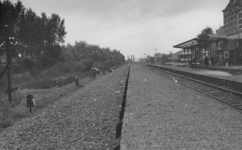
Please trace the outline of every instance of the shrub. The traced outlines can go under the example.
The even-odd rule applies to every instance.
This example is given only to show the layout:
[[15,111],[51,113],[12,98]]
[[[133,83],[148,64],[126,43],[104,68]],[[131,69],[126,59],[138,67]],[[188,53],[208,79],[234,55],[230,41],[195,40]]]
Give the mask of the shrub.
[[52,67],[48,69],[47,69],[41,73],[42,78],[43,76],[47,77],[45,76],[52,77],[56,77],[56,75],[60,75],[61,73],[62,72],[58,69],[57,65],[56,65]]
[[22,63],[25,69],[32,69],[34,64],[33,65],[33,61],[31,59],[25,58],[27,59],[24,59]]
[[87,66],[88,68],[93,61],[93,59],[87,58],[88,59],[83,59],[79,62],[84,65],[85,68],[83,69],[87,69]]
[[40,79],[30,83],[25,86],[26,88],[41,89],[46,89],[51,88],[56,86],[60,87],[71,83],[75,80],[75,77],[69,76],[71,77],[66,77],[66,78],[64,77],[56,79],[44,78]]
[[85,70],[85,65],[80,62],[75,62],[74,71],[75,72],[81,72]]
[[1,99],[0,102],[0,127],[3,128],[8,128],[6,127],[11,126],[12,122],[9,118],[11,117],[9,117],[11,113],[10,110],[10,104],[5,100],[7,99]]
[[16,74],[18,74],[26,71],[26,70],[20,62],[15,62],[17,63],[13,63],[12,66],[12,72]]
[[5,117],[3,117],[2,119],[1,117],[0,126],[2,128],[6,128],[12,125],[12,121],[9,119]]
[[29,75],[36,76],[40,74],[40,70],[36,69],[38,68],[34,68],[31,70],[30,71],[29,73],[31,74]]
[[67,61],[65,62],[61,62],[57,64],[57,68],[63,73],[71,73],[73,69],[74,65],[75,64],[71,61]]
[[11,116],[12,119],[15,120],[21,119],[27,117],[31,115],[27,113],[23,113],[15,112],[17,113],[12,113]]
[[3,76],[0,80],[0,91],[4,89],[6,86],[7,88],[7,81],[6,83],[7,80],[5,76]]

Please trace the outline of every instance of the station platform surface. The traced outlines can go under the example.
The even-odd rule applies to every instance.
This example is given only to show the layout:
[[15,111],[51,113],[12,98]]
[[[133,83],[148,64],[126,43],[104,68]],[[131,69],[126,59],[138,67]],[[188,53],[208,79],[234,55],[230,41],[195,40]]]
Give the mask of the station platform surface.
[[[214,69],[218,68],[227,69],[242,70],[242,65],[227,65],[229,66],[221,65],[210,65],[212,66],[208,66],[208,68],[214,68]],[[166,63],[171,65],[178,66],[180,65],[183,66],[181,65],[185,66],[189,66],[189,64],[188,63],[184,63],[170,62],[171,63]]]
[[232,66],[228,67],[224,66],[221,66],[219,67],[224,69],[223,71],[215,70],[219,66],[211,66],[207,69],[201,68],[202,69],[194,68],[190,68],[190,67],[183,64],[184,65],[182,65],[178,63],[172,63],[167,65],[157,64],[150,64],[150,65],[166,67],[168,68],[172,67],[174,69],[189,72],[197,74],[200,74],[209,76],[213,76],[213,77],[225,79],[238,82],[242,82],[242,73],[240,74],[234,74],[228,73],[230,72],[225,70],[227,69],[231,69],[238,70],[239,73],[240,67],[242,70],[242,66]]
[[215,100],[198,93],[163,77],[150,70],[148,67],[140,65],[132,64],[131,66],[125,111],[121,139],[121,150],[184,150],[207,149],[224,149],[242,150],[242,113]]

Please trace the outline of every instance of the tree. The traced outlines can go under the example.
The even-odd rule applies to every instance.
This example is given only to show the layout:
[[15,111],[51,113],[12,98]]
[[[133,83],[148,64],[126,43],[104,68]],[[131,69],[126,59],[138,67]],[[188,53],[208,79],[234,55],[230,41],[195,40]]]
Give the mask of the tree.
[[75,51],[77,54],[78,58],[79,60],[84,58],[88,56],[89,54],[88,49],[87,51],[88,44],[84,41],[78,41],[80,42],[75,42],[74,49],[75,47]]
[[[60,16],[56,14],[52,14],[51,17],[47,17],[45,13],[42,13],[41,16],[37,16],[35,12],[30,8],[26,9],[19,0],[18,0],[16,4],[12,4],[9,0],[0,1],[0,39],[6,36],[2,34],[6,24],[8,25],[9,35],[15,37],[20,45],[17,52],[13,52],[16,54],[21,52],[22,60],[27,59],[23,56],[30,56],[32,64],[36,64],[35,67],[40,67],[40,64],[45,64],[41,62],[40,63],[40,59],[44,61],[47,60],[52,63],[60,59],[61,53],[60,43],[63,43],[66,33],[64,24],[65,20],[60,18]],[[16,51],[16,48],[12,50]],[[44,59],[43,57],[48,57]]]
[[62,49],[60,45],[52,45],[49,47],[48,48],[52,49],[48,51],[45,52],[40,58],[40,63],[42,68],[45,68],[53,66],[53,64],[55,64],[63,60],[62,59],[63,56],[61,55]]
[[65,20],[60,18],[59,15],[55,14],[52,14],[47,23],[47,38],[48,44],[53,45],[65,42],[64,39],[64,38],[66,34],[65,28],[64,24]]
[[201,46],[201,48],[205,48],[206,49],[208,45],[208,41],[210,38],[209,34],[210,35],[213,34],[213,31],[211,27],[206,27],[206,28],[202,30],[200,34],[197,35],[197,37],[199,41],[198,41]]
[[22,8],[22,4],[19,0],[14,6],[9,0],[7,0],[2,1],[4,2],[0,1],[0,36],[2,39],[1,35],[3,35],[3,31],[5,27],[5,25],[8,25],[8,31],[10,36],[14,36],[14,32],[15,24],[19,16],[19,14]]

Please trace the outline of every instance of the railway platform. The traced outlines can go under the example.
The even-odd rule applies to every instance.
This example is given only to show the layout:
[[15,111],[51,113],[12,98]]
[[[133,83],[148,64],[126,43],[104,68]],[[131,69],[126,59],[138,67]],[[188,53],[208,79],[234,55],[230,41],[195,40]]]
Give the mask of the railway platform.
[[188,72],[196,74],[200,74],[204,75],[211,76],[218,78],[220,78],[224,79],[238,82],[242,82],[242,66],[228,66],[230,67],[222,66],[216,66],[202,67],[198,67],[192,68],[187,65],[182,64],[178,63],[171,63],[167,65],[156,64],[152,64],[150,65],[166,67],[171,68],[177,70]]
[[238,150],[242,149],[242,113],[215,100],[203,95],[165,78],[152,71],[148,67],[135,64],[131,66],[129,82],[122,131],[120,149],[125,150],[176,150],[213,149],[229,149]]
[[[227,70],[231,69],[238,70],[242,70],[242,65],[230,65],[226,66],[218,65],[211,65],[213,66],[209,66],[206,68],[217,69],[227,69]],[[182,63],[170,62],[172,63],[167,63],[168,65],[181,66],[189,66],[189,64],[187,63]]]

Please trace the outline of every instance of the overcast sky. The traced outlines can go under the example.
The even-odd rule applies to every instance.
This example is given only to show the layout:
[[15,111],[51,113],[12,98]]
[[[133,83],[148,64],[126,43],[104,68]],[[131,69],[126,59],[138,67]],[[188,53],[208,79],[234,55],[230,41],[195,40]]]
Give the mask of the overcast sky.
[[[173,46],[196,37],[201,31],[203,29],[208,26],[212,27],[214,30],[223,25],[223,15],[222,11],[226,6],[230,0],[21,0],[24,6],[32,9],[40,17],[41,12],[45,12],[49,17],[52,13],[58,14],[61,18],[65,19],[65,26],[67,33],[65,40],[65,44],[69,43],[74,45],[76,41],[85,41],[89,44],[99,45],[101,47],[108,47],[119,50],[127,58],[128,55],[135,55],[135,58],[144,57],[144,53],[153,56],[155,52],[166,53],[179,51],[179,49],[173,48]],[[10,0],[15,3],[18,0]]]

